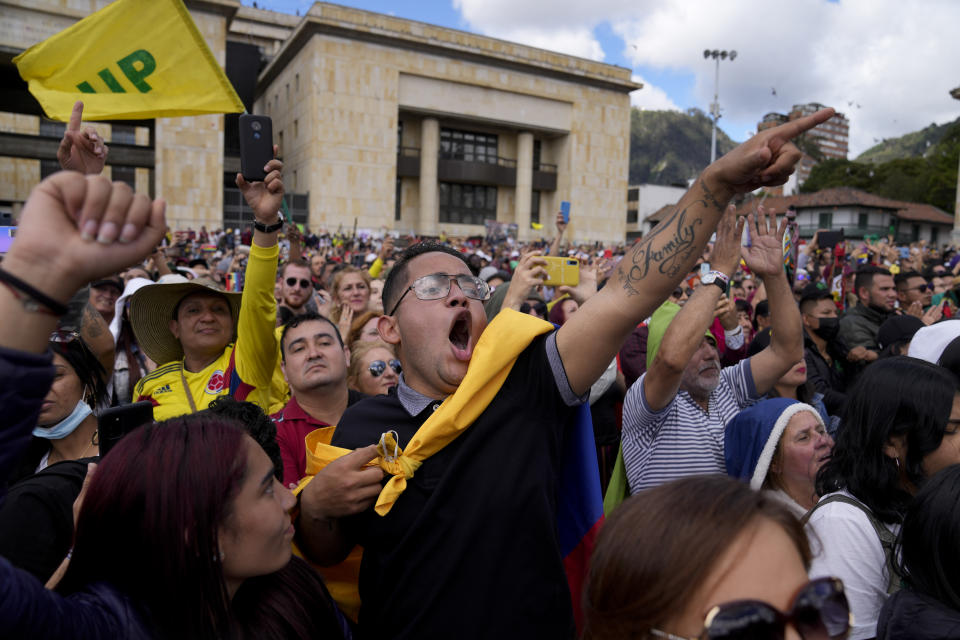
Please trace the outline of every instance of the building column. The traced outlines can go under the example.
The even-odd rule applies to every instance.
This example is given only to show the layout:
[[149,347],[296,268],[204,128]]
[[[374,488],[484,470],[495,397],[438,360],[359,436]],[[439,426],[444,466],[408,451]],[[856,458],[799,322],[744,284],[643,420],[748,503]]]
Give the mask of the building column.
[[420,209],[417,234],[434,236],[438,235],[438,184],[437,178],[439,139],[439,124],[437,118],[424,118],[421,123],[419,194]]
[[535,235],[531,231],[530,222],[532,194],[533,160],[533,151],[534,141],[532,132],[519,132],[517,139],[517,158],[515,200],[515,221],[518,226],[518,239],[523,240],[529,239]]

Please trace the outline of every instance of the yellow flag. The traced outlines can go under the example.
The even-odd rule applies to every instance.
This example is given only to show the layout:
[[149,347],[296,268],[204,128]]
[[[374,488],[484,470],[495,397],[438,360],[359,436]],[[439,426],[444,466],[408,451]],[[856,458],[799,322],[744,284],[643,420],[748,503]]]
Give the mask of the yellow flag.
[[136,119],[245,111],[243,105],[223,71],[217,63],[181,0],[118,0],[13,58],[20,74],[49,118],[68,122],[75,100],[83,100],[85,120]]
[[531,222],[531,228],[535,230],[539,230],[543,229],[543,225],[539,223],[535,222]]

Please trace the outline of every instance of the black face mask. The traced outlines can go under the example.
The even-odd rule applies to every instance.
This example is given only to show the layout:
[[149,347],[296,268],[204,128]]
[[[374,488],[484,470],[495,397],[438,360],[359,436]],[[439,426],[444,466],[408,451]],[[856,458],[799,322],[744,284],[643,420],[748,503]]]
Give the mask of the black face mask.
[[818,318],[819,327],[812,331],[821,338],[827,341],[831,341],[837,336],[839,329],[839,318]]

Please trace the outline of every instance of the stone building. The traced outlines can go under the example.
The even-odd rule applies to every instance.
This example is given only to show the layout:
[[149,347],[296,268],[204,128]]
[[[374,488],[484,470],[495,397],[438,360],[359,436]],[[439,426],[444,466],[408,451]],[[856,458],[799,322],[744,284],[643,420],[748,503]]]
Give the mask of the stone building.
[[[570,236],[578,241],[623,241],[627,229],[622,205],[627,186],[630,92],[639,88],[626,69],[432,25],[319,2],[303,18],[242,6],[234,0],[187,0],[195,22],[250,112],[270,115],[284,162],[289,205],[296,219],[315,229],[351,228],[428,235],[482,235],[485,219],[518,224],[520,238],[538,236],[530,222],[550,223],[562,200],[572,202]],[[111,145],[111,174],[167,200],[171,227],[235,227],[244,222],[242,201],[232,182],[239,165],[237,116],[212,115],[97,125]],[[55,169],[55,150],[63,126],[46,120],[10,62],[13,56],[106,4],[103,0],[0,0],[0,211],[15,212],[40,177]]]

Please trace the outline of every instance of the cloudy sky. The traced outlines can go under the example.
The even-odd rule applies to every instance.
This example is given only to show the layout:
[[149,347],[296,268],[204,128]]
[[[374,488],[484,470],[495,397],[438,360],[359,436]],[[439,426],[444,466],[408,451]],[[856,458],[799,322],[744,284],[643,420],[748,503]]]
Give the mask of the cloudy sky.
[[[709,109],[714,89],[715,61],[702,58],[704,49],[737,50],[736,60],[720,62],[721,128],[738,142],[748,137],[766,112],[787,112],[794,103],[818,102],[834,107],[849,117],[851,158],[882,140],[960,117],[960,102],[951,98],[948,91],[960,85],[960,2],[953,0],[776,0],[433,0],[339,0],[342,4],[487,35],[630,68],[645,88],[632,94],[633,104],[645,109]],[[308,0],[259,0],[257,5],[280,11],[305,13],[313,3]]]

